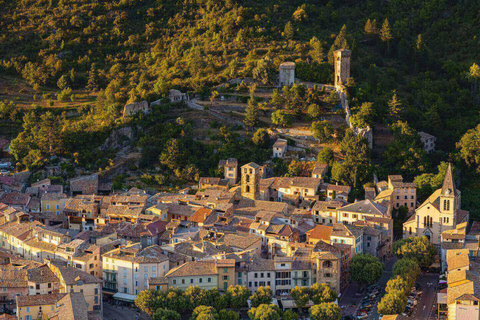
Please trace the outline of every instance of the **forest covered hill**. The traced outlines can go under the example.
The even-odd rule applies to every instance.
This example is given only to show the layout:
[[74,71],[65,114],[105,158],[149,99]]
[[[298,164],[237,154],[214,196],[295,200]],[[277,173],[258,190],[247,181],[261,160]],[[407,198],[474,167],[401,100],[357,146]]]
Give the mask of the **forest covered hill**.
[[[270,83],[282,61],[296,61],[297,77],[303,80],[321,83],[332,83],[332,55],[334,50],[344,48],[352,50],[352,80],[348,86],[349,98],[357,121],[373,126],[390,123],[395,140],[388,148],[380,165],[374,168],[381,177],[389,173],[401,173],[412,179],[416,175],[433,172],[441,161],[453,161],[463,168],[467,186],[480,161],[475,155],[478,148],[463,148],[457,144],[465,133],[480,123],[480,94],[478,89],[480,54],[480,2],[470,0],[381,0],[279,1],[227,0],[223,1],[137,0],[102,1],[98,0],[0,0],[0,77],[5,87],[24,80],[28,88],[18,93],[2,92],[1,118],[21,132],[12,145],[12,152],[22,167],[41,166],[50,155],[71,156],[76,153],[76,163],[99,158],[109,158],[92,151],[113,127],[123,125],[121,111],[125,103],[143,100],[153,101],[166,96],[169,89],[174,88],[186,92],[210,95],[214,86],[235,78],[253,77],[261,82]],[[415,131],[424,131],[437,137],[437,152],[427,156],[418,145]],[[26,93],[31,96],[31,108],[18,108],[16,104],[17,94]],[[78,108],[79,116],[72,118],[64,115],[67,108]],[[158,140],[157,151],[167,147],[168,136]],[[184,145],[206,148],[191,141]],[[476,132],[471,131],[468,139],[474,141]],[[200,168],[204,173],[209,167],[204,163]]]

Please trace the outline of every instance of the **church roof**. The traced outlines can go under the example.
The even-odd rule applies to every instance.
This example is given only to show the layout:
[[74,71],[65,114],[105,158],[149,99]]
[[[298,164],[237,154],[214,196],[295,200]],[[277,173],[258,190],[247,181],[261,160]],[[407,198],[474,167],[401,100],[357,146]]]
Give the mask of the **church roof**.
[[443,182],[441,194],[444,195],[449,195],[456,196],[456,189],[452,171],[451,164],[449,163],[444,180]]

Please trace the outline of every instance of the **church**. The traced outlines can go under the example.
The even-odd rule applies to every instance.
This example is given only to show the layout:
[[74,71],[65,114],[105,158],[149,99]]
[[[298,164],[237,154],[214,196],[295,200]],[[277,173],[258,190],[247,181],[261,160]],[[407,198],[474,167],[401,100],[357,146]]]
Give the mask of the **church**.
[[425,236],[430,240],[432,244],[439,245],[441,242],[441,233],[447,230],[455,229],[457,225],[469,221],[469,212],[461,209],[461,192],[456,188],[453,176],[451,165],[449,164],[443,183],[442,188],[437,190],[421,205],[416,209],[414,214],[403,224],[403,237],[406,238],[413,236]]

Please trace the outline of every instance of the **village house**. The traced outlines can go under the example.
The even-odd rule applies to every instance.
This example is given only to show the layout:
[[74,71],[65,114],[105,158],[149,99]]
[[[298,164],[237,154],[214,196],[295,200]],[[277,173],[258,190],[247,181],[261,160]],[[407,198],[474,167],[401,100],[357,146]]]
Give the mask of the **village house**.
[[313,216],[314,222],[329,225],[339,222],[337,218],[337,210],[341,208],[347,204],[347,202],[340,200],[332,200],[328,201],[316,201],[311,210]]
[[18,319],[24,320],[41,319],[46,319],[48,312],[54,311],[56,307],[56,303],[67,294],[65,293],[53,293],[51,294],[28,295],[26,296],[17,296],[16,303],[16,312]]
[[331,201],[331,200],[335,200],[348,201],[348,197],[351,190],[351,186],[347,186],[339,185],[329,184],[326,190],[326,200]]
[[273,147],[273,158],[281,158],[283,159],[285,157],[287,149],[287,144],[288,144],[287,140],[278,138],[274,144]]
[[185,93],[183,93],[178,90],[174,89],[170,89],[169,92],[169,96],[168,96],[171,103],[177,103],[179,102],[188,100],[187,94]]
[[28,292],[29,295],[46,295],[48,294],[59,293],[60,281],[50,269],[47,265],[42,265],[35,268],[31,268],[27,270]]
[[436,137],[425,132],[419,131],[421,132],[418,132],[420,139],[424,146],[424,150],[428,153],[435,151],[435,147]]
[[75,268],[68,266],[65,262],[53,260],[51,261],[47,261],[47,264],[51,270],[60,281],[59,290],[60,293],[66,293],[79,292],[83,293],[89,311],[96,311],[103,313],[102,285],[103,281],[100,279],[90,274]]
[[7,311],[11,312],[15,310],[16,306],[16,296],[24,296],[28,295],[28,284],[26,275],[27,271],[23,269],[18,269],[10,264],[6,265],[0,265],[0,291],[2,294],[2,299],[0,299],[0,310]]
[[225,292],[230,285],[235,285],[235,260],[229,259],[224,259],[222,260],[213,260],[191,261],[169,271],[165,276],[168,279],[168,288],[179,288],[183,290],[187,289],[190,286],[197,286],[203,289],[209,289],[216,288],[221,291]]
[[124,295],[118,295],[123,299],[129,298],[133,302],[140,291],[148,289],[147,279],[150,277],[154,278],[165,276],[169,269],[169,261],[167,256],[162,253],[162,249],[157,245],[153,245],[143,249],[139,243],[135,243],[125,247],[121,247],[105,253],[102,256],[104,289],[114,294],[113,298],[116,298],[115,294],[118,292]]
[[385,200],[391,203],[392,206],[397,209],[402,206],[406,207],[410,212],[414,211],[416,206],[416,187],[415,183],[408,183],[403,181],[403,177],[400,175],[389,175],[388,178],[387,188],[379,192],[379,193],[374,200],[378,202],[382,200]]
[[315,178],[324,179],[324,178],[328,172],[328,168],[329,168],[328,164],[327,164],[316,162],[312,171],[312,178]]
[[228,179],[231,185],[235,184],[237,182],[238,174],[238,160],[235,158],[227,158],[229,159],[219,161],[218,167],[223,170],[224,179]]

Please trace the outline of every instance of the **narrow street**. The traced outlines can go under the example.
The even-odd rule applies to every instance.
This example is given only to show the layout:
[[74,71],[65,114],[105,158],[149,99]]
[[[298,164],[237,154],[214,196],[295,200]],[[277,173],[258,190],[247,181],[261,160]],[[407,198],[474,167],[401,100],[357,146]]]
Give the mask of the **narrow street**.
[[[378,284],[380,289],[381,289],[380,294],[378,301],[380,301],[381,297],[385,294],[385,290],[386,284],[391,277],[392,275],[392,270],[393,266],[397,259],[395,257],[385,262],[385,267],[384,272],[381,278],[377,283]],[[379,319],[379,315],[377,310],[377,306],[375,303],[375,305],[368,318],[368,319],[373,320],[377,320]]]
[[417,281],[422,287],[423,293],[414,312],[410,317],[400,316],[399,319],[412,319],[419,320],[436,319],[435,313],[432,309],[433,305],[436,300],[437,288],[439,278],[438,274],[426,274],[424,275],[420,275]]

